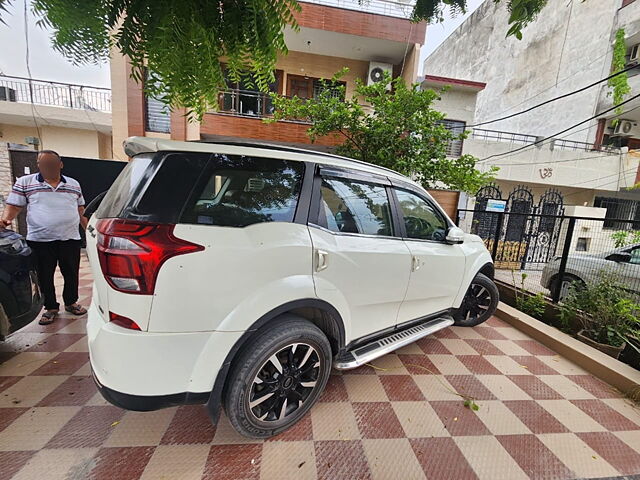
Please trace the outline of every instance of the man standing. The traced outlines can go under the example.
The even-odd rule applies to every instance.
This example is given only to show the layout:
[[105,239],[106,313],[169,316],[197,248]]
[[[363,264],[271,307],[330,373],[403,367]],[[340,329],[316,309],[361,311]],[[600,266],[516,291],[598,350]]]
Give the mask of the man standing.
[[63,162],[58,154],[51,150],[43,150],[38,154],[37,163],[39,173],[19,177],[7,199],[0,226],[5,227],[9,226],[23,208],[27,206],[27,241],[35,255],[37,272],[45,303],[45,310],[39,323],[45,325],[52,323],[59,311],[59,304],[56,299],[54,280],[55,269],[59,265],[64,281],[63,299],[65,304],[65,310],[75,315],[83,315],[87,310],[77,303],[79,275],[80,251],[81,245],[79,231],[79,224],[86,228],[87,220],[84,216],[84,200],[80,185],[76,180],[62,175]]

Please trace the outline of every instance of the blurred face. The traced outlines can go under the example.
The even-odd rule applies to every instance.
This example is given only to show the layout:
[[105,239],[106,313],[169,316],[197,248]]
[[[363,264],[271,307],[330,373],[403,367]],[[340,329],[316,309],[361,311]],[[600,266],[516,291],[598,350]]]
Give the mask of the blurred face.
[[59,175],[63,165],[59,157],[53,154],[49,153],[40,153],[37,159],[37,165],[40,172],[44,177],[48,178],[55,177]]

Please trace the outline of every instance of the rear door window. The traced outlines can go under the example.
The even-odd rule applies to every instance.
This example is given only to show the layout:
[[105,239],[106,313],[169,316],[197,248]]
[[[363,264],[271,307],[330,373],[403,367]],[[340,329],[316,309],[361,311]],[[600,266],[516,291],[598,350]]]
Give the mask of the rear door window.
[[196,186],[182,215],[181,222],[208,225],[234,227],[244,227],[255,223],[272,222],[292,222],[294,218],[304,174],[304,164],[299,162],[257,157],[226,155],[215,155]]

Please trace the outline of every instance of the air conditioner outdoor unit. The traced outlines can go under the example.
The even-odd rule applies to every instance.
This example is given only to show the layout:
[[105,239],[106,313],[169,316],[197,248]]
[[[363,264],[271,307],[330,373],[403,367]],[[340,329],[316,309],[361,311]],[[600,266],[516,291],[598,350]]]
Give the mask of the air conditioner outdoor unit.
[[632,130],[636,124],[634,121],[621,119],[617,123],[614,129],[614,136],[633,136]]
[[[367,85],[371,85],[383,81],[384,77],[384,73],[387,72],[391,77],[392,73],[393,66],[392,64],[377,62],[370,62],[367,80]],[[390,84],[386,88],[390,90],[391,86]]]
[[0,86],[0,101],[5,101],[16,102],[16,91],[13,89],[6,86]]

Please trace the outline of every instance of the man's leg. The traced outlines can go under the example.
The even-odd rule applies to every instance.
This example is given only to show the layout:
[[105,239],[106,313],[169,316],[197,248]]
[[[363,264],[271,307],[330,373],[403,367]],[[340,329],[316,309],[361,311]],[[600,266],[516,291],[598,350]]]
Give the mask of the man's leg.
[[80,259],[80,240],[59,241],[59,263],[61,272],[64,278],[64,283],[63,298],[65,306],[69,307],[76,304],[78,297],[79,271]]
[[56,295],[54,283],[54,276],[57,263],[57,247],[56,242],[41,242],[27,241],[34,255],[35,264],[41,291],[44,297],[44,306],[46,310],[57,310],[59,305],[56,299]]

